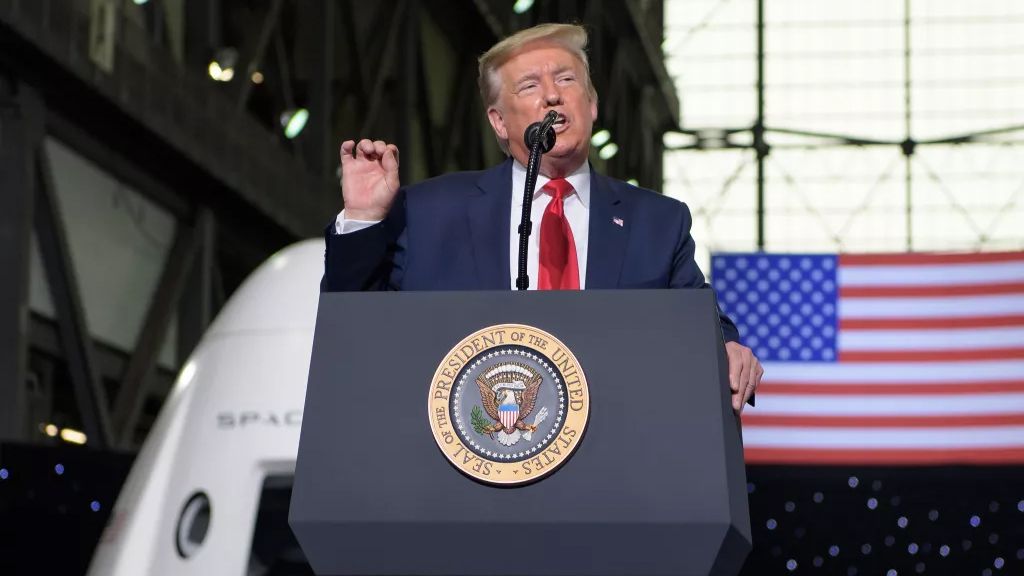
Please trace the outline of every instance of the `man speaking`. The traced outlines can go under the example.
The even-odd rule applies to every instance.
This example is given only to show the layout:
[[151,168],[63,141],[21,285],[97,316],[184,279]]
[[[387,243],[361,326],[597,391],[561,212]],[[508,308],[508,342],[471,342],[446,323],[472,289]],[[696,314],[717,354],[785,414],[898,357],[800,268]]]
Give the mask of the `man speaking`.
[[[544,24],[517,33],[496,44],[479,59],[479,84],[488,119],[502,148],[510,157],[503,163],[485,171],[452,173],[401,189],[399,178],[399,152],[396,146],[382,141],[345,141],[341,147],[343,210],[326,231],[325,272],[320,289],[327,291],[376,290],[514,290],[518,247],[518,216],[522,213],[529,151],[523,137],[526,128],[554,110],[556,143],[541,159],[534,198],[530,208],[534,233],[530,235],[527,270],[533,289],[710,288],[694,259],[695,243],[690,235],[691,217],[687,206],[675,200],[598,174],[589,166],[588,155],[593,124],[597,117],[597,94],[591,82],[586,52],[587,32],[578,25]],[[740,344],[738,330],[729,318],[719,313],[728,357],[733,408],[739,413],[759,383],[764,370],[750,349]]]

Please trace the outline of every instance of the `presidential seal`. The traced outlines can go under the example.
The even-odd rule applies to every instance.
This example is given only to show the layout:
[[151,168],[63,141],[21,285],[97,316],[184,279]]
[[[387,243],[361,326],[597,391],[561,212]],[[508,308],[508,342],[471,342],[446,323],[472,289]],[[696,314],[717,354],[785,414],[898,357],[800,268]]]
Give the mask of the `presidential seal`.
[[428,396],[428,416],[434,437],[441,450],[454,466],[474,479],[491,484],[515,485],[534,481],[549,474],[567,460],[580,443],[589,416],[589,392],[583,372],[575,356],[562,342],[544,331],[525,325],[503,324],[482,329],[462,340],[446,355],[434,375]]

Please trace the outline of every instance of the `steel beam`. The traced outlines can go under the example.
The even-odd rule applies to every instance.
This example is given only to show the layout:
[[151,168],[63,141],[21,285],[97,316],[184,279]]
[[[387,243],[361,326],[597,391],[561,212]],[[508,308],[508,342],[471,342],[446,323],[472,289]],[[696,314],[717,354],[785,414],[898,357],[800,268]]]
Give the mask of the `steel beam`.
[[7,279],[0,283],[0,441],[25,441],[29,435],[25,420],[26,406],[27,357],[29,333],[29,277],[34,181],[34,152],[39,146],[43,136],[41,102],[35,93],[9,79],[0,77],[0,191],[0,261],[0,267]]
[[178,303],[178,319],[177,360],[179,365],[183,364],[198,343],[212,320],[215,311],[214,300],[214,279],[216,263],[216,236],[217,224],[211,211],[207,208],[202,208],[196,221],[196,229],[198,244],[192,268],[188,275],[187,284]]
[[311,119],[302,138],[306,158],[310,159],[310,164],[321,183],[334,182],[330,187],[324,186],[326,194],[332,190],[337,197],[336,183],[332,177],[338,164],[338,159],[332,133],[334,102],[335,55],[336,49],[335,36],[337,13],[335,0],[307,0],[302,13],[311,16],[310,27],[314,46],[318,47],[310,81],[309,111]]
[[652,31],[648,30],[643,18],[643,14],[638,2],[628,1],[624,3],[630,21],[633,25],[635,36],[641,45],[647,63],[658,88],[669,120],[673,127],[680,126],[680,104],[673,80],[669,75],[666,67],[660,44],[660,33],[657,41],[652,39]]
[[765,161],[768,152],[768,148],[765,138],[765,27],[764,0],[757,0],[757,49],[756,53],[757,65],[756,81],[757,91],[757,116],[752,130],[757,161],[756,204],[757,249],[763,251],[766,246],[766,213],[765,184],[766,176]]
[[[420,4],[418,0],[401,0],[404,17],[400,20],[402,49],[399,57],[401,61],[402,87],[399,103],[401,120],[398,126],[398,136],[399,148],[411,149],[413,146],[414,126],[418,125],[421,132],[429,133],[432,128],[429,109],[424,118],[418,115],[418,102],[425,101],[427,94],[419,91],[415,80],[418,73],[417,69],[422,67],[420,21]],[[399,163],[402,182],[412,182],[427,174],[416,174],[411,170],[417,166],[412,162]],[[432,145],[422,152],[423,157],[435,159],[436,155]]]
[[191,267],[197,251],[201,229],[197,227],[186,227],[179,222],[173,245],[169,253],[164,269],[150,305],[141,331],[125,371],[114,405],[112,418],[118,446],[124,448],[132,448],[135,425],[150,387],[150,379],[176,307],[185,285],[186,273]]
[[221,0],[213,0],[191,1],[186,0],[184,15],[185,41],[184,41],[186,61],[190,66],[199,69],[204,69],[209,62],[214,51],[218,48],[221,41]]
[[[415,113],[420,126],[420,141],[421,153],[425,160],[426,170],[429,175],[436,175],[446,168],[443,161],[445,150],[449,144],[445,142],[439,142],[437,137],[439,133],[432,118],[430,104],[430,92],[427,82],[426,66],[422,54],[415,54],[411,63],[404,62],[407,71],[412,66],[414,75],[406,78],[406,87],[414,86],[417,93],[412,95],[415,99]],[[406,108],[406,113],[411,113],[412,104]],[[448,127],[452,125],[448,122],[443,123],[441,127]],[[455,108],[449,103],[450,110]],[[433,145],[437,142],[438,146]]]
[[[387,79],[392,73],[396,65],[397,55],[386,51],[394,50],[394,46],[398,45],[399,33],[405,30],[402,24],[409,5],[405,0],[400,0],[392,16],[383,50],[378,59],[380,64],[376,71],[368,103],[368,108],[360,129],[357,133],[360,138],[365,137],[375,125],[377,118],[384,104],[384,93],[387,86]],[[402,162],[399,167],[405,166],[408,162]],[[409,181],[402,174],[403,181]]]
[[61,339],[80,415],[91,445],[104,450],[112,446],[112,439],[106,393],[97,374],[92,338],[85,321],[84,313],[51,175],[51,170],[45,148],[41,145],[36,147],[36,204],[34,212],[34,223],[49,286],[57,313]]
[[277,27],[283,0],[274,0],[264,18],[259,35],[251,49],[244,51],[240,60],[236,73],[240,75],[240,87],[237,108],[242,111],[246,106],[253,84],[250,78],[251,71],[263,61],[267,45],[275,28]]
[[[212,47],[219,45],[220,0],[196,3],[188,16],[189,39],[199,38],[200,45],[188,42],[190,68],[173,67],[169,52],[148,42],[126,45],[123,39],[146,33],[129,27],[137,25],[127,19],[121,21],[126,33],[118,35],[116,64],[110,74],[99,71],[90,59],[81,56],[88,43],[88,14],[75,2],[38,0],[39,10],[14,9],[27,4],[0,2],[0,26],[5,29],[4,50],[0,50],[0,64],[44,82],[48,92],[48,107],[66,114],[107,142],[130,161],[151,171],[158,178],[179,182],[184,192],[201,187],[211,192],[202,201],[238,203],[239,199],[292,238],[313,235],[322,230],[323,216],[312,173],[254,118],[235,109],[235,102],[204,73]],[[291,191],[284,197],[280,190]]]

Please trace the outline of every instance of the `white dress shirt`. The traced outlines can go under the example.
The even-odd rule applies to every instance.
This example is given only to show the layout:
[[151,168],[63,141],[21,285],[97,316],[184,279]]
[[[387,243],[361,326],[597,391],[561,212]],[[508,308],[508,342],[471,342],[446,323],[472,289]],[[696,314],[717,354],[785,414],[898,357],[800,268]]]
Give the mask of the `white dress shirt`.
[[[586,288],[587,252],[589,236],[590,182],[591,176],[589,162],[584,162],[579,168],[565,177],[575,190],[573,194],[563,199],[564,212],[573,234],[579,268],[580,289]],[[526,168],[517,162],[513,162],[509,247],[510,265],[510,287],[515,291],[518,272],[519,226],[521,219],[526,178]],[[544,212],[552,198],[548,193],[542,191],[543,186],[551,179],[538,175],[531,211],[532,231],[529,240],[527,267],[530,283],[529,290],[536,290],[539,276],[539,256],[541,223]],[[347,220],[343,209],[336,218],[335,229],[336,234],[344,234],[358,231],[373,225],[380,221]]]
[[[575,188],[575,193],[563,199],[563,209],[573,235],[579,269],[580,289],[585,288],[587,261],[587,249],[589,236],[590,172],[589,162],[584,162],[578,169],[565,178]],[[530,236],[527,263],[527,271],[530,282],[529,290],[536,290],[539,277],[539,257],[541,224],[544,212],[553,197],[541,189],[550,179],[538,174],[531,211],[532,231]],[[526,168],[514,161],[512,179],[512,205],[510,225],[510,268],[511,288],[515,291],[518,272],[519,233],[518,228],[521,221],[526,177]]]

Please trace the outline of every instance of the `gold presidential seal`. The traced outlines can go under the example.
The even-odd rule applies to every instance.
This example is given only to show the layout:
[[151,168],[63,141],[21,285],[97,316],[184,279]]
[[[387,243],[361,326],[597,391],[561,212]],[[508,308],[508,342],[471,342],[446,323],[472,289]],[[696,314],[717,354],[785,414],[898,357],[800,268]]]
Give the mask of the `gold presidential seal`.
[[557,338],[539,329],[527,325],[503,324],[481,329],[462,340],[446,355],[434,375],[428,395],[428,416],[434,437],[442,452],[455,467],[475,480],[500,485],[516,485],[534,481],[549,474],[567,460],[580,443],[589,417],[589,392],[582,369],[573,353]]

